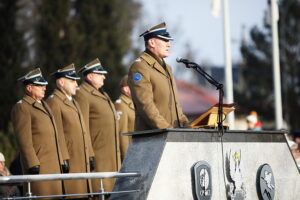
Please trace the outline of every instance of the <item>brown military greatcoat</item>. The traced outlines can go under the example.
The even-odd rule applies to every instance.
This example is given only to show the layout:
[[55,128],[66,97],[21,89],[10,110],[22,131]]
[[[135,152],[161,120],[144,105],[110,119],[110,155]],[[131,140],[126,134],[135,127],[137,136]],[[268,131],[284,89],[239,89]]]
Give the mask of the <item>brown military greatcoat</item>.
[[122,135],[122,133],[133,132],[134,130],[135,112],[134,105],[131,98],[123,94],[119,97],[119,99],[114,104],[118,115],[119,127],[120,145],[121,155],[121,159],[124,160],[129,144],[131,140],[131,136],[126,136]]
[[[44,101],[39,103],[29,96],[25,95],[22,100],[15,104],[11,113],[12,121],[17,142],[19,146],[22,167],[24,174],[27,174],[29,168],[40,164],[40,174],[57,174],[61,173],[61,164],[63,163],[63,159],[59,144],[57,131],[54,119],[50,109]],[[44,181],[42,182],[32,182],[31,187],[32,193],[35,195],[49,195],[62,194],[62,181]]]
[[143,52],[137,60],[132,65],[129,71],[128,83],[130,87],[133,101],[135,105],[136,112],[135,129],[137,131],[151,129],[159,129],[177,127],[182,127],[187,125],[188,121],[186,117],[183,113],[182,108],[179,101],[177,89],[173,75],[170,67],[150,53]]
[[[70,169],[69,173],[85,173],[90,171],[89,157],[94,157],[94,153],[91,142],[90,136],[86,129],[81,112],[79,106],[75,100],[69,100],[65,94],[60,91],[61,90],[56,89],[52,95],[46,100],[48,104],[51,109],[55,119],[58,130],[58,134],[62,136],[62,142],[66,144],[68,152],[70,157],[69,162]],[[90,180],[69,180],[64,182],[65,190],[66,194],[87,193],[92,191],[92,186]]]
[[[85,81],[81,84],[80,88],[75,97],[79,104],[82,112],[87,129],[90,133],[93,147],[95,155],[95,172],[106,172],[119,171],[121,163],[120,156],[119,143],[118,130],[118,126],[115,109],[113,104],[109,97],[105,92],[101,92],[88,83]],[[115,181],[114,179],[104,179],[104,187],[106,191],[112,191],[113,186]],[[93,190],[98,192],[99,188],[99,180],[93,180]]]

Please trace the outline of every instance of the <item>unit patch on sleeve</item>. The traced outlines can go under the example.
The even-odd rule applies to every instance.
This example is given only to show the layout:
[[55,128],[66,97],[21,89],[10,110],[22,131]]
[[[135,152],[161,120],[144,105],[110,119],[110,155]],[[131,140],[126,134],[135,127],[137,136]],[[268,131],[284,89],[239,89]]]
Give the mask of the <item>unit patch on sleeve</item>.
[[135,73],[133,77],[133,81],[136,82],[137,82],[141,81],[142,77],[143,76],[139,73]]

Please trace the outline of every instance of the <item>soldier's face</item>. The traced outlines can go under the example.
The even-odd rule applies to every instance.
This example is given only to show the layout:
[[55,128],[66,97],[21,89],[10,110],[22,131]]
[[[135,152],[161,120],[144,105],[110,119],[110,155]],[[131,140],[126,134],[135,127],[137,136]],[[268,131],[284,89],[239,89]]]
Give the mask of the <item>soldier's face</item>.
[[171,44],[169,40],[165,40],[157,38],[152,38],[149,40],[149,44],[152,48],[152,52],[157,56],[160,58],[164,58],[169,56],[169,51]]
[[67,95],[71,96],[75,95],[78,87],[77,81],[75,80],[73,80],[65,78],[64,77],[63,82],[62,88]]
[[40,100],[44,98],[46,89],[46,86],[38,85],[31,84],[27,85],[25,89],[26,89],[26,93],[33,98],[37,100]]
[[90,83],[97,89],[101,88],[104,84],[105,76],[104,74],[90,73],[89,75],[88,73]]

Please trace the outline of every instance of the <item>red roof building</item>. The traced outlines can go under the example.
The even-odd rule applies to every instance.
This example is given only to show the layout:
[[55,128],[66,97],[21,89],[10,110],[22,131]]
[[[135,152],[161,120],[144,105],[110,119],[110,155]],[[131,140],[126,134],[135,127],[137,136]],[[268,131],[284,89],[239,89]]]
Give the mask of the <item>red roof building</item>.
[[179,94],[180,102],[182,106],[184,114],[191,120],[192,120],[199,116],[206,111],[212,106],[218,103],[218,91],[202,87],[200,85],[196,85],[185,82],[180,80],[176,80],[176,82]]

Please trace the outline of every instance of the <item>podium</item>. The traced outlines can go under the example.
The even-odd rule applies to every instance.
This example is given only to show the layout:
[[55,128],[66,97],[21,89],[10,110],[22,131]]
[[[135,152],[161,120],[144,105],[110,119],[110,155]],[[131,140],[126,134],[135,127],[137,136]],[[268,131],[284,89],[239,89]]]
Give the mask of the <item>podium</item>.
[[125,199],[136,200],[155,200],[159,199],[170,200],[195,200],[206,199],[213,200],[228,199],[265,199],[264,196],[260,198],[259,195],[266,195],[270,199],[291,199],[300,199],[300,175],[285,138],[285,131],[226,131],[221,138],[218,131],[209,129],[164,129],[162,130],[151,130],[125,134],[132,136],[132,140],[121,168],[121,172],[137,172],[141,173],[141,177],[128,177],[118,178],[115,184],[114,191],[138,190],[138,192],[118,194],[111,194],[110,200],[121,200]]
[[[213,106],[204,113],[197,118],[192,122],[190,124],[191,127],[194,128],[209,128],[207,129],[215,128],[219,125],[217,124],[218,114],[218,104],[216,104]],[[235,110],[235,104],[223,104],[223,114],[222,119],[224,120],[226,116],[226,115]],[[230,125],[226,124],[223,124],[223,126],[227,127]]]

